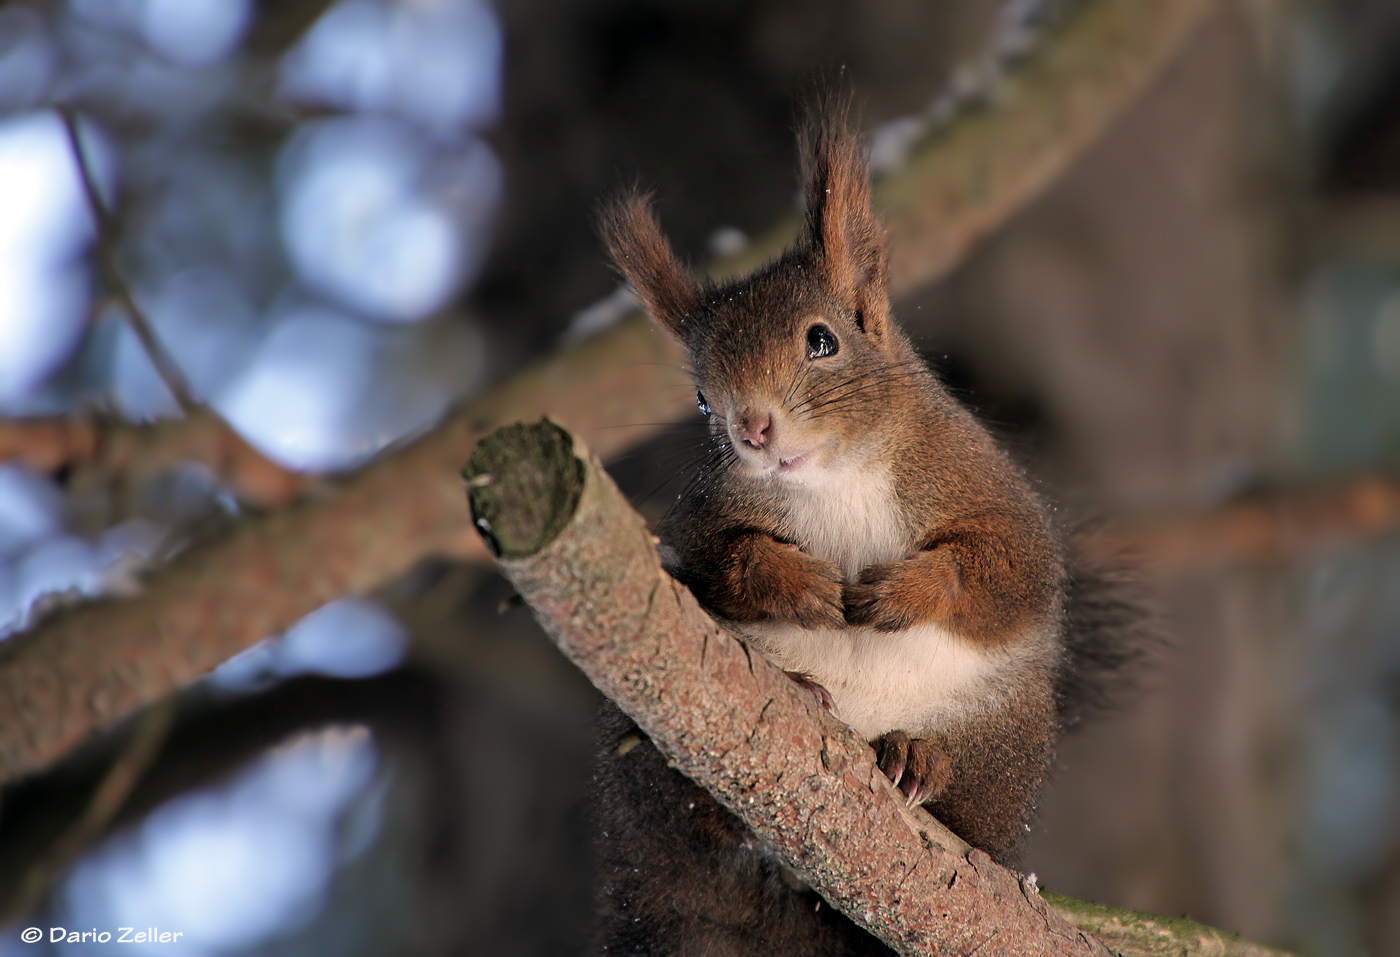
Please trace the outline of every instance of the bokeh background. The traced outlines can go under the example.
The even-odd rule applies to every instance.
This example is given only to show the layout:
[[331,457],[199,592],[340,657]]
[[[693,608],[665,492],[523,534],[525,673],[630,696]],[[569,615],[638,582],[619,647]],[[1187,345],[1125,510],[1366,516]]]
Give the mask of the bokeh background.
[[[607,191],[635,180],[655,186],[665,228],[693,262],[731,254],[794,210],[793,105],[813,72],[846,66],[867,126],[897,140],[900,123],[940,102],[971,110],[998,95],[993,59],[1052,41],[1074,3],[874,0],[13,0],[0,4],[0,417],[149,422],[182,414],[98,265],[114,263],[193,391],[263,455],[291,470],[340,475],[432,428],[450,408],[626,311],[593,236],[589,213]],[[1233,503],[1392,476],[1400,463],[1400,4],[1389,0],[1221,0],[1171,64],[1064,176],[988,239],[948,278],[897,305],[924,352],[1069,513],[1115,528],[1200,527]],[[92,944],[20,944],[19,928],[149,926],[184,932],[179,954],[582,954],[587,936],[590,862],[584,801],[596,694],[546,642],[489,569],[431,556],[401,579],[328,605],[187,689],[128,793],[110,807],[100,794],[130,740],[105,737],[4,793],[0,806],[0,955],[87,952]],[[1026,862],[1050,890],[1201,920],[1316,955],[1400,954],[1400,537],[1384,524],[1303,539],[1280,555],[1217,554],[1206,544],[1142,566],[1142,582],[1166,639],[1136,694],[1064,743]],[[121,478],[0,462],[0,635],[21,632],[53,605],[139,589],[143,574],[261,508],[195,462]],[[617,478],[651,516],[666,506],[666,481],[704,438],[692,427],[658,438],[614,466]],[[67,110],[113,229],[104,245],[60,109]]]

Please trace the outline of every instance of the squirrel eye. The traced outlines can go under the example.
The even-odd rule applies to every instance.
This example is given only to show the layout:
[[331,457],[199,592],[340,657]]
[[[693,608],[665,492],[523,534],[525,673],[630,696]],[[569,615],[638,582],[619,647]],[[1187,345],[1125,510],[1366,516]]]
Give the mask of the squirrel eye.
[[712,415],[712,410],[702,392],[697,391],[696,396],[696,400],[697,406],[702,415]]
[[836,354],[840,348],[837,338],[827,326],[819,323],[810,327],[807,333],[808,358],[813,359],[825,357]]

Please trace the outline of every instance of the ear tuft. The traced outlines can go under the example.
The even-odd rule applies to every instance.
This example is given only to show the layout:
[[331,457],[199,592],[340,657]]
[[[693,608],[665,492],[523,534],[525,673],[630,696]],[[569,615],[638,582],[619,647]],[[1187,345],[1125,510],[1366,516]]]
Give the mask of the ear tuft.
[[616,268],[626,281],[634,287],[642,304],[655,321],[678,339],[685,340],[685,320],[695,307],[700,295],[700,284],[678,261],[652,213],[650,195],[636,190],[630,190],[606,204],[598,217],[599,231]]
[[861,330],[882,336],[888,317],[888,259],[886,234],[873,210],[867,153],[863,141],[851,128],[851,95],[844,92],[825,92],[814,97],[799,126],[799,151],[806,207],[805,238],[816,272],[828,292],[858,315]]

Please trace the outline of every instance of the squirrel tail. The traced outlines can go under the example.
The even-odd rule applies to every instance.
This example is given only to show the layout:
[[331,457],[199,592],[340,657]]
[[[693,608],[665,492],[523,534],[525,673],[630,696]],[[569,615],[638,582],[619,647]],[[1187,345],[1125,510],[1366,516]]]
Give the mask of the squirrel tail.
[[1144,667],[1165,645],[1162,634],[1144,599],[1142,587],[1133,564],[1123,557],[1103,558],[1086,554],[1082,533],[1071,536],[1071,555],[1066,601],[1066,633],[1064,653],[1055,685],[1057,708],[1062,727],[1070,730],[1091,715],[1116,708],[1139,686]]

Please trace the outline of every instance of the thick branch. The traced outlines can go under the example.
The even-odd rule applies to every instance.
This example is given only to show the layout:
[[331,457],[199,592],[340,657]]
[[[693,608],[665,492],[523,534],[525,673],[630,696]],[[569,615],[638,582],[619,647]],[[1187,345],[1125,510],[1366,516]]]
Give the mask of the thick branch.
[[[479,546],[460,519],[454,471],[477,436],[504,422],[553,412],[590,437],[597,452],[609,456],[656,432],[659,426],[595,431],[642,418],[657,423],[689,414],[690,398],[675,376],[676,351],[635,317],[582,347],[543,364],[448,419],[437,431],[311,501],[245,521],[224,539],[191,549],[157,575],[144,596],[75,609],[0,646],[0,781],[53,761],[93,729],[177,689],[264,636],[281,631],[327,600],[374,587],[435,550],[469,554]],[[1085,0],[1078,12],[1015,75],[1004,97],[921,147],[907,169],[885,178],[880,186],[899,253],[892,290],[901,295],[947,272],[972,243],[1048,182],[1165,64],[1210,0],[1166,0],[1146,5],[1127,0]],[[789,226],[756,245],[753,255],[769,254],[792,236]],[[1061,146],[1044,139],[1053,128],[1067,137]],[[938,212],[927,214],[919,203],[934,203]]]
[[[474,520],[501,559],[501,567],[562,651],[645,731],[664,754],[754,830],[832,904],[903,954],[963,953],[1059,955],[1111,953],[1097,938],[1077,930],[1048,904],[1034,886],[967,845],[920,809],[909,809],[876,765],[871,748],[760,655],[755,655],[700,608],[690,593],[661,570],[651,535],[599,464],[556,425],[507,426],[480,442],[466,470]],[[1225,936],[1209,931],[1221,954],[1266,952],[1235,949]],[[1144,942],[1156,944],[1161,934],[1154,925],[1142,930]],[[1115,923],[1127,953],[1136,949],[1128,932]],[[1142,924],[1142,915],[1121,914]]]

